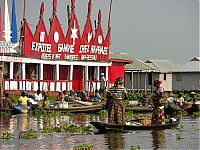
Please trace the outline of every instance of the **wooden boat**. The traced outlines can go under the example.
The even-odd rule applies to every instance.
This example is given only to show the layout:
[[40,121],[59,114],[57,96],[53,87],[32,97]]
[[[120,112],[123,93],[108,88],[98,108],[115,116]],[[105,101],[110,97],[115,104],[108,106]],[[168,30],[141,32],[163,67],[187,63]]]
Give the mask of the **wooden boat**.
[[162,130],[167,129],[176,128],[180,122],[180,119],[176,119],[176,121],[168,122],[164,123],[166,124],[156,125],[151,125],[147,126],[143,125],[126,125],[114,124],[99,122],[90,122],[91,124],[101,132],[112,131],[122,131],[139,130]]
[[47,111],[56,111],[63,112],[78,113],[88,113],[102,111],[100,110],[104,109],[104,103],[92,103],[94,104],[87,106],[89,105],[79,105],[81,104],[77,105],[78,104],[74,105],[69,105],[69,107],[67,108],[56,108],[52,107],[46,108],[40,107],[36,109],[39,109]]
[[200,111],[200,104],[193,104],[185,103],[182,107],[184,110],[190,112],[188,113],[192,112],[191,113],[198,111]]
[[153,110],[154,109],[150,106],[151,107],[147,106],[145,106],[135,105],[137,106],[133,105],[127,105],[125,108],[126,111],[141,112],[152,112]]

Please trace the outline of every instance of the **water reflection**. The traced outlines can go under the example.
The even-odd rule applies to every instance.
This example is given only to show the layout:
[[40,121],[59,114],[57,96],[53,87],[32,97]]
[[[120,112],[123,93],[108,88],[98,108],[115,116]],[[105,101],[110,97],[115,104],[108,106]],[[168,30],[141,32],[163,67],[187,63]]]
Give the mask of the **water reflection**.
[[105,137],[106,141],[107,139],[106,144],[107,144],[109,149],[117,150],[118,149],[123,149],[124,147],[124,136],[123,138],[122,133],[112,132],[107,132],[104,137]]
[[154,149],[157,149],[164,146],[166,142],[165,135],[165,134],[164,130],[154,130],[151,132],[153,140],[153,145],[152,145]]
[[23,132],[24,131],[28,131],[29,130],[28,121],[28,114],[19,114],[17,118],[18,128],[18,130]]
[[[3,131],[8,129],[6,128],[10,126],[10,119],[13,117],[11,116],[8,115],[0,117],[0,130]],[[5,125],[6,125],[6,126],[5,127]]]

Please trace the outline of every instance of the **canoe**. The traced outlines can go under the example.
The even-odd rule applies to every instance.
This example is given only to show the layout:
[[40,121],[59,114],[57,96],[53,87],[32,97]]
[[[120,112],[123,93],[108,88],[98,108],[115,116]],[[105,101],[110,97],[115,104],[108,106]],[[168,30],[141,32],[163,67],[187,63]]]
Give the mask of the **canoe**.
[[151,125],[147,126],[141,125],[126,125],[114,124],[99,122],[90,122],[91,124],[101,132],[112,131],[123,131],[140,130],[162,130],[176,128],[180,122],[180,119],[176,119],[176,121],[166,122],[165,124],[157,125]]
[[200,104],[184,104],[182,108],[186,111],[190,113],[191,113],[195,112],[200,111]]
[[65,113],[65,112],[76,113],[87,113],[96,112],[100,111],[104,109],[104,107],[103,103],[97,103],[99,104],[95,104],[88,106],[81,106],[83,105],[79,106],[81,105],[77,106],[70,106],[67,108],[57,108],[51,107],[47,108],[39,107],[37,109],[48,111],[57,111]]
[[152,112],[153,110],[153,108],[152,107],[144,106],[137,106],[133,105],[135,106],[131,105],[127,105],[125,108],[126,111],[141,112]]

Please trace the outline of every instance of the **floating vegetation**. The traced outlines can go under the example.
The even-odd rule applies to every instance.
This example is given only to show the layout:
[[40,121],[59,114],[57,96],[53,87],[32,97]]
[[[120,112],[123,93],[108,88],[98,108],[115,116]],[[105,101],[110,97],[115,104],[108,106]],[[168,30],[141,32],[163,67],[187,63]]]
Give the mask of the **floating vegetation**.
[[75,125],[71,125],[67,123],[63,123],[65,124],[57,126],[53,127],[55,126],[46,127],[42,130],[40,131],[43,133],[58,132],[77,132],[82,133],[90,130],[91,128],[91,126],[87,126],[81,125],[82,126]]
[[131,146],[130,150],[140,150],[140,146]]
[[89,144],[80,144],[82,145],[74,146],[73,145],[73,150],[92,150],[92,148],[93,146]]
[[177,134],[176,137],[177,142],[178,141],[182,139],[185,139],[180,135],[182,134]]
[[192,117],[195,118],[200,117],[200,111],[196,112],[193,112]]
[[98,113],[100,113],[100,116],[107,116],[108,115],[108,111],[106,110],[102,110]]
[[12,134],[8,132],[5,132],[0,135],[0,139],[7,140],[13,139],[13,135]]
[[182,125],[180,125],[177,127],[178,131],[183,132],[184,128],[184,126]]
[[19,139],[36,139],[37,137],[36,135],[36,131],[32,129],[28,130],[27,132],[23,133],[20,135],[19,134]]

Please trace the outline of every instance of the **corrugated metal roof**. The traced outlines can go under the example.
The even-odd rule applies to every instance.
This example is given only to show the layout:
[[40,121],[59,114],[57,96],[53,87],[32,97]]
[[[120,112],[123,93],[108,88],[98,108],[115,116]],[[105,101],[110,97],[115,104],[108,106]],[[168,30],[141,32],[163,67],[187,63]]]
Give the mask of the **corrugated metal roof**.
[[176,68],[173,72],[200,72],[200,57],[195,57],[192,59],[187,63]]
[[117,53],[111,52],[109,53],[109,57],[110,59],[121,60],[125,60],[132,61],[132,58],[126,53]]
[[148,60],[144,63],[146,63],[153,67],[158,69],[161,73],[166,73],[173,72],[176,67],[177,69],[177,65],[173,63],[169,60]]
[[125,70],[138,71],[157,71],[156,68],[153,67],[147,64],[146,64],[143,62],[139,60],[132,57],[132,59],[133,63],[125,65]]

